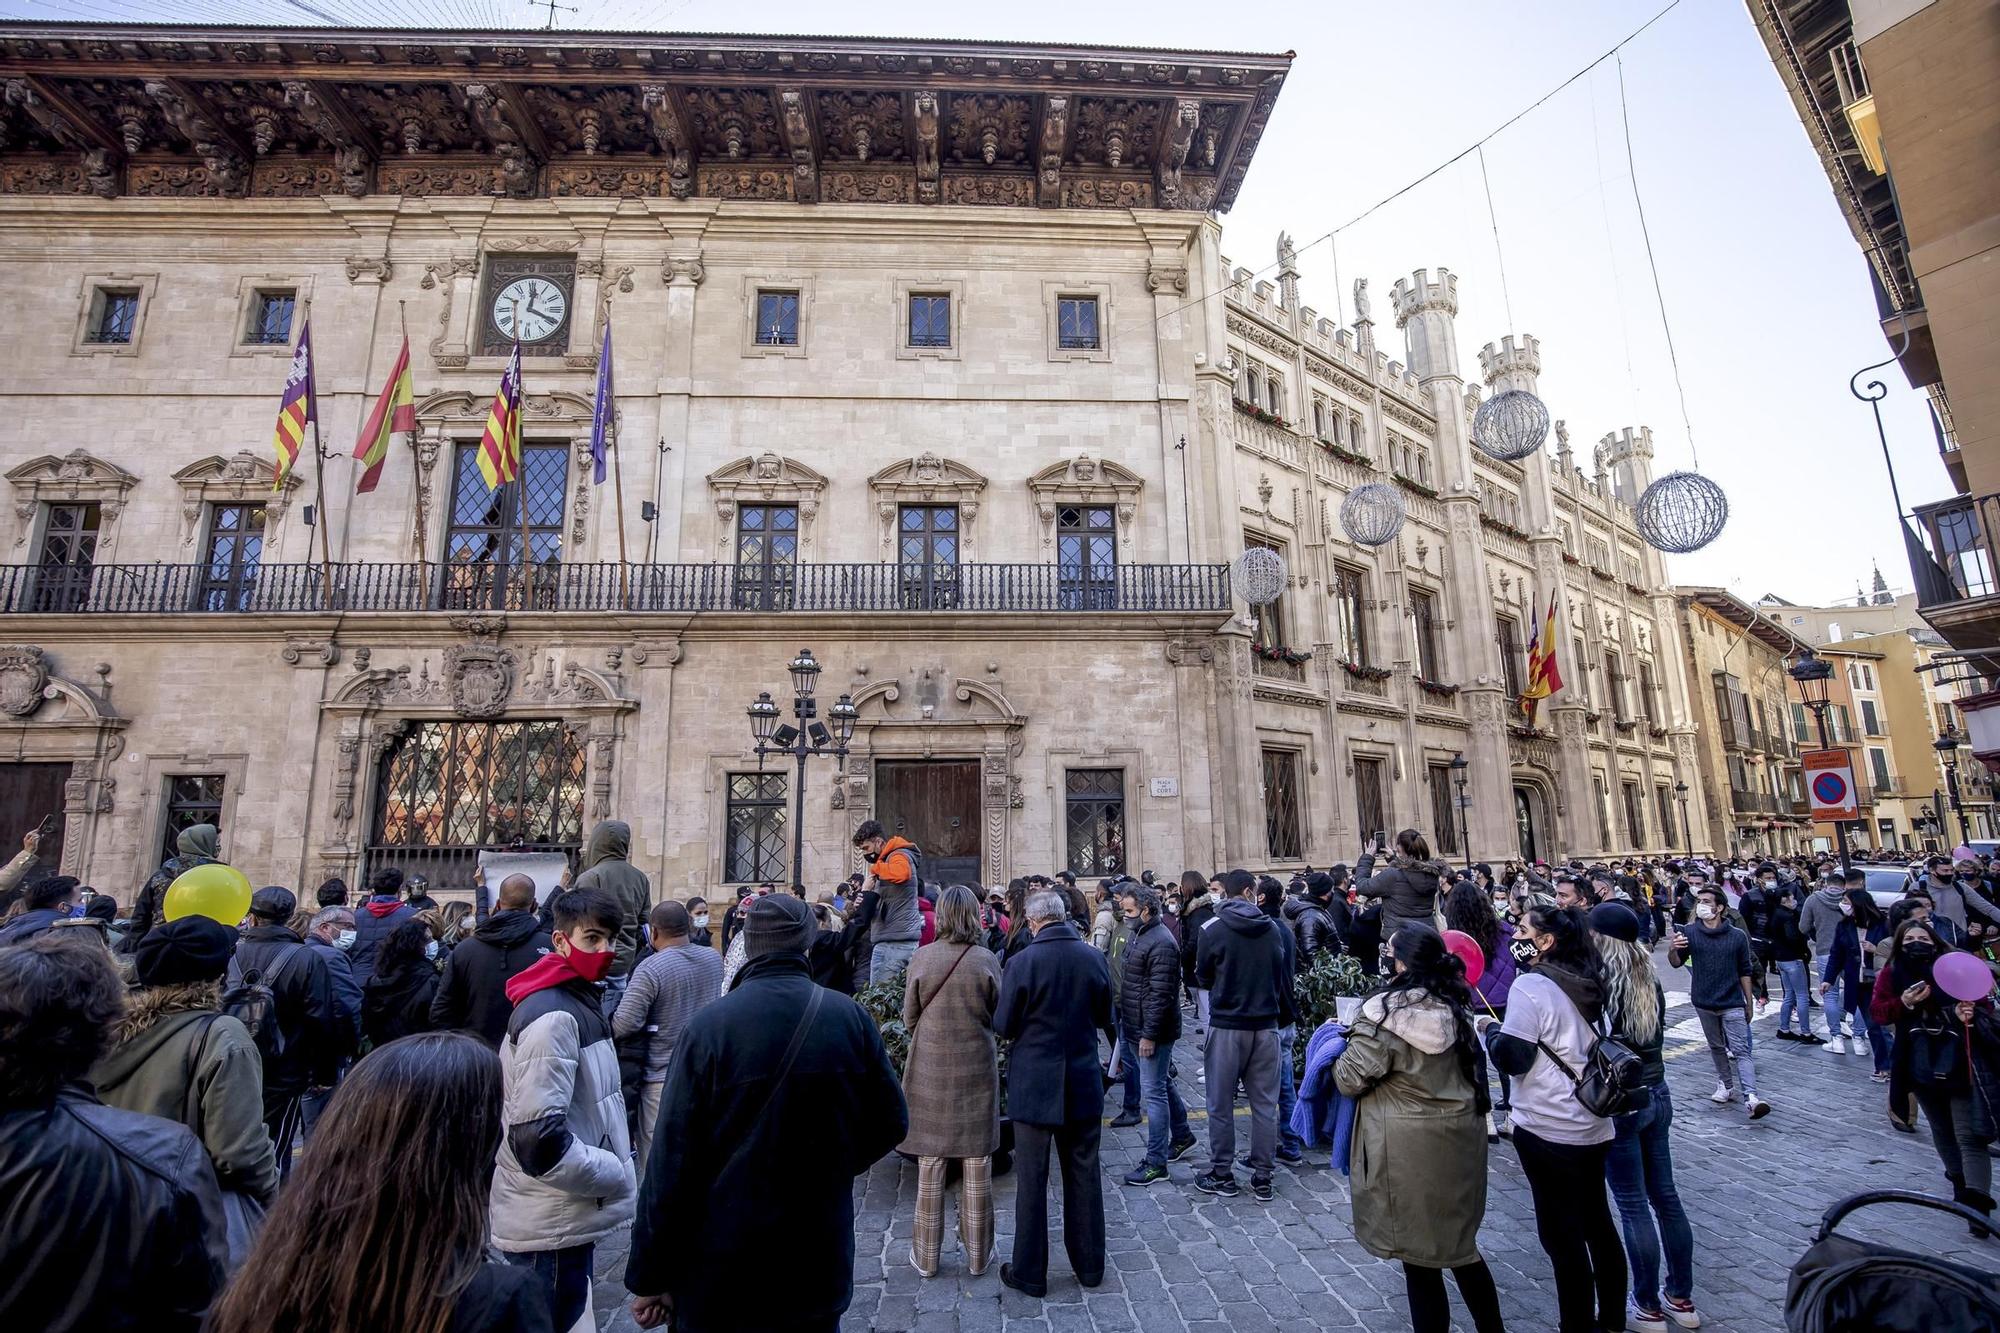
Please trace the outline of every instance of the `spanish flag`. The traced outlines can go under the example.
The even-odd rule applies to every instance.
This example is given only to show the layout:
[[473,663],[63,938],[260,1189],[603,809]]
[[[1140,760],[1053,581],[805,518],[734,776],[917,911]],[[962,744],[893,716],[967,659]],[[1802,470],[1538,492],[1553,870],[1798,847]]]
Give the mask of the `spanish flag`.
[[1521,709],[1533,725],[1539,701],[1549,697],[1563,685],[1557,661],[1556,627],[1557,595],[1553,592],[1538,641],[1530,645],[1528,664],[1528,682],[1520,700]]
[[371,493],[378,485],[385,460],[393,441],[400,437],[407,446],[413,446],[416,427],[410,367],[410,348],[406,337],[378,400],[363,426],[353,454],[365,465],[357,485],[357,493]]
[[275,465],[273,491],[281,490],[297,459],[303,444],[306,426],[316,421],[316,406],[308,319],[303,323],[286,382],[274,434]]
[[521,458],[521,413],[522,409],[520,347],[516,340],[490,412],[477,454],[478,467],[490,490],[517,479]]

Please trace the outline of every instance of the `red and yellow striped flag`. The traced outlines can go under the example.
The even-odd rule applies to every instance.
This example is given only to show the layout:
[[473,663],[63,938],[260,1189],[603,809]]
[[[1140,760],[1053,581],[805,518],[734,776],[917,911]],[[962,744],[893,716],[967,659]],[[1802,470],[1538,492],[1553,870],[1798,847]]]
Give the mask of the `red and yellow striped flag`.
[[521,457],[521,383],[520,346],[516,340],[493,404],[477,454],[478,467],[490,491],[517,478]]
[[286,381],[274,434],[275,465],[274,470],[274,492],[282,488],[303,446],[306,425],[316,421],[316,398],[314,390],[309,323],[308,319],[303,325]]
[[357,493],[370,493],[377,487],[389,449],[396,438],[401,437],[406,445],[413,445],[416,425],[410,367],[410,348],[406,337],[379,398],[362,428],[353,455],[364,463],[364,470],[357,484]]

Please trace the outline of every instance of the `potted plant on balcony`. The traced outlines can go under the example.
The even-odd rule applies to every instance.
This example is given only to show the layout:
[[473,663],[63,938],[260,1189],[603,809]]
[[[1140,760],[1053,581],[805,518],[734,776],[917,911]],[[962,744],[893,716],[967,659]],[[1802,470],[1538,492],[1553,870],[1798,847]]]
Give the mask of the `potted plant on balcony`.
[[1341,658],[1339,665],[1349,678],[1367,682],[1377,682],[1386,681],[1392,674],[1389,669],[1354,662]]
[[1461,687],[1457,685],[1414,677],[1415,682],[1423,692],[1435,698],[1450,699],[1456,696]]
[[1232,403],[1236,410],[1261,423],[1284,429],[1288,424],[1282,417],[1242,398],[1232,398]]
[[1353,465],[1366,467],[1370,465],[1369,460],[1362,454],[1330,440],[1323,440],[1322,444],[1328,453],[1337,459]]
[[1312,655],[1310,651],[1295,650],[1288,647],[1259,644],[1253,644],[1252,649],[1256,656],[1262,660],[1270,662],[1280,662],[1295,666],[1302,665],[1311,659]]

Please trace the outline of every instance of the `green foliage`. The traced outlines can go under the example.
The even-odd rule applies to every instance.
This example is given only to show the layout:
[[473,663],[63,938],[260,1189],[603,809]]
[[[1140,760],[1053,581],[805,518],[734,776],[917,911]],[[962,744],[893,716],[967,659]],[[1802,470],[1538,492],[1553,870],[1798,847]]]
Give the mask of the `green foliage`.
[[[905,993],[904,977],[899,976],[893,980],[871,984],[862,988],[854,998],[876,1023],[892,1066],[900,1077],[906,1066],[910,1052],[911,1036],[902,1018]],[[1001,1111],[1005,1114],[1009,1044],[1001,1040],[997,1045]]]
[[1344,953],[1337,955],[1321,951],[1295,978],[1294,998],[1298,1016],[1293,1054],[1296,1078],[1303,1079],[1306,1047],[1312,1034],[1325,1022],[1336,1017],[1336,999],[1363,997],[1379,985],[1379,979],[1364,970],[1359,959]]

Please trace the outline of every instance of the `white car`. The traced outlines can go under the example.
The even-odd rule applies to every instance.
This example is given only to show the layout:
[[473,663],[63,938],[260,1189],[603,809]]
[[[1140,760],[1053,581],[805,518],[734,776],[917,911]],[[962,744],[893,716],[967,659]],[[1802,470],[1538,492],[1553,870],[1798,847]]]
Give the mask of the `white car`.
[[1920,865],[1906,867],[1875,865],[1859,866],[1866,878],[1866,887],[1877,906],[1886,912],[1896,902],[1902,899],[1911,885],[1921,878],[1922,869]]

